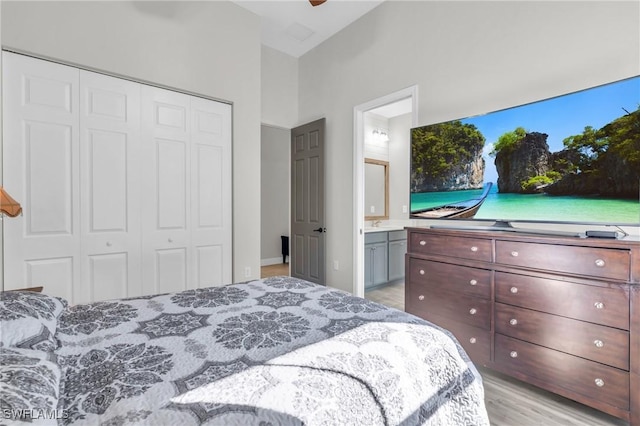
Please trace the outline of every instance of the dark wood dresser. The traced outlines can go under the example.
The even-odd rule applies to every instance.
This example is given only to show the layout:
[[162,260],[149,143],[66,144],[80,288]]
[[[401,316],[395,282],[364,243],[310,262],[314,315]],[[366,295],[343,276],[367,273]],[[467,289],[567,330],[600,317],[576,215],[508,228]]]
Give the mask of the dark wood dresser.
[[640,426],[640,242],[589,238],[559,237],[496,231],[472,231],[417,228],[408,228],[408,252],[406,256],[406,284],[405,307],[407,311],[448,329],[456,336],[475,363],[501,372],[629,421],[632,426]]

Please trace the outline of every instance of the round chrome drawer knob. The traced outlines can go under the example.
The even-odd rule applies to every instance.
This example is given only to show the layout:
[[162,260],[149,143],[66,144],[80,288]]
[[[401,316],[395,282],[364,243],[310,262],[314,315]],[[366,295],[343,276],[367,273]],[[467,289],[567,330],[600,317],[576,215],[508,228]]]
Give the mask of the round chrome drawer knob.
[[471,308],[469,311],[469,312],[471,315],[475,315],[477,313],[477,309],[475,308]]
[[510,290],[511,293],[514,294],[518,293],[518,288],[514,286],[515,287],[511,287]]
[[110,242],[106,242],[106,246],[109,247],[113,246],[112,245],[112,243]]
[[595,265],[598,267],[604,267],[605,265],[605,261],[602,259],[599,259],[595,260]]
[[425,275],[425,271],[422,269],[419,270],[420,275]]
[[604,346],[604,342],[601,340],[598,339],[594,341],[594,345],[598,348],[602,348]]
[[517,319],[513,318],[514,319],[510,319],[509,324],[513,326],[517,325],[518,323]]
[[469,341],[471,344],[475,344],[477,341],[478,340],[474,337],[471,337],[469,340]]
[[512,257],[518,257],[519,255],[518,251],[512,251],[511,254]]
[[473,252],[477,252],[478,251],[478,247],[477,246],[473,246],[469,249]]
[[597,387],[603,387],[605,384],[604,380],[600,378],[596,378],[594,381]]
[[518,355],[517,351],[511,351],[510,353],[510,357],[513,358],[517,358],[518,356]]
[[597,309],[603,309],[604,307],[604,303],[600,302],[596,302],[595,304],[594,302],[594,307]]
[[170,243],[174,242],[173,241],[173,239],[172,238],[168,238],[167,242],[168,241]]
[[477,285],[477,280],[473,279],[472,280],[471,279],[469,283],[472,287],[473,286]]
[[421,301],[425,299],[425,296],[423,295],[419,295],[418,299]]
[[425,246],[426,245],[426,241],[422,240],[418,243],[422,246]]

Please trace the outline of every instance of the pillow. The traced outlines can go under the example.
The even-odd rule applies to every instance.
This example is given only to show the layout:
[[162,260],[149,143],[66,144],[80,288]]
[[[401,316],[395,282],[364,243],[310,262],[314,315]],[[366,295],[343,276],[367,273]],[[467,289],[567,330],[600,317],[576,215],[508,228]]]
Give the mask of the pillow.
[[0,346],[15,347],[52,351],[56,349],[58,345],[54,335],[56,331],[58,318],[67,305],[67,302],[59,298],[40,293],[25,291],[11,291],[0,293]]
[[60,392],[61,370],[57,364],[48,360],[49,354],[42,351],[27,349],[0,347],[0,399],[0,412],[5,420],[9,420],[33,423],[37,425],[57,425],[59,417],[64,416],[64,411],[57,410],[59,401]]

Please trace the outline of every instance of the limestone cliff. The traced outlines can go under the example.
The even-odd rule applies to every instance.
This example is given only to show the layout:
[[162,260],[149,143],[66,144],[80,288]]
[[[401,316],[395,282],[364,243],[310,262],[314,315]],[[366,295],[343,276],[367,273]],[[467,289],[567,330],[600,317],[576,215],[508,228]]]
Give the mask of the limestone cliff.
[[471,159],[466,161],[461,161],[451,164],[449,168],[436,176],[430,176],[412,171],[411,180],[411,192],[426,192],[474,189],[482,188],[484,179],[485,162],[482,156],[482,149],[478,149],[471,153]]
[[[551,195],[597,195],[620,198],[637,198],[640,191],[640,172],[629,166],[626,161],[614,153],[605,153],[598,162],[598,167],[581,173],[571,172],[564,174],[561,179],[545,188],[545,192]],[[565,152],[561,151],[553,156]]]
[[499,193],[523,193],[532,192],[532,190],[523,190],[522,183],[532,177],[545,175],[550,170],[551,160],[552,157],[547,142],[547,134],[535,132],[527,133],[527,134],[513,146],[508,149],[499,151],[496,155],[495,159],[495,163],[498,175],[497,185]]

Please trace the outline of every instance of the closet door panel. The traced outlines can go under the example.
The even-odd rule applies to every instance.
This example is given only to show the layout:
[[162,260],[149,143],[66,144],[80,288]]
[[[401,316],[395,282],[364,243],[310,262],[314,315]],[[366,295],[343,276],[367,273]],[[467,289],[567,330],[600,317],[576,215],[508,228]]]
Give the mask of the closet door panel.
[[41,123],[29,120],[24,120],[24,155],[26,162],[24,173],[24,180],[26,200],[24,206],[28,208],[28,213],[25,234],[32,237],[50,235],[69,236],[74,234],[74,219],[73,200],[74,196],[73,137],[73,126],[48,123]]
[[143,293],[148,294],[182,290],[192,287],[190,266],[191,262],[190,207],[191,162],[190,131],[190,97],[185,95],[158,88],[142,86],[142,147],[145,160],[142,170],[143,187],[142,196],[142,214],[145,219],[142,224],[143,282]]
[[127,252],[95,255],[88,255],[86,267],[87,279],[85,282],[89,285],[92,291],[92,301],[99,301],[113,299],[115,294],[122,294],[127,295],[129,292],[129,277],[130,275],[128,257],[129,257]]
[[195,247],[196,253],[195,257],[196,263],[195,269],[196,275],[195,281],[198,288],[209,287],[213,285],[218,285],[232,282],[226,281],[223,275],[225,270],[224,265],[224,248],[220,245],[213,245],[211,246],[203,246]]
[[192,125],[191,135],[192,149],[192,178],[191,182],[192,202],[192,222],[191,236],[193,244],[198,253],[194,257],[193,270],[197,272],[196,286],[201,287],[226,284],[232,282],[231,259],[231,210],[231,162],[231,105],[193,97],[191,101]]
[[80,291],[81,282],[78,264],[80,255],[79,186],[78,172],[79,156],[79,71],[73,68],[3,51],[3,181],[5,189],[23,206],[23,215],[16,218],[7,218],[3,221],[4,233],[4,288],[9,289],[42,286],[73,302]]
[[129,226],[128,201],[129,187],[128,188],[127,158],[129,141],[126,133],[88,129],[86,133],[86,137],[84,149],[86,149],[86,167],[87,179],[83,183],[88,194],[87,204],[85,205],[87,217],[86,229],[88,234],[94,234],[104,232],[127,232]]
[[[62,297],[71,302],[74,289],[78,282],[76,275],[78,268],[73,256],[66,257],[42,257],[38,259],[30,260],[25,260],[24,267],[26,282],[30,285],[42,285],[47,294],[54,295]],[[5,290],[9,288],[5,279]]]
[[154,293],[164,293],[176,291],[176,288],[183,289],[187,289],[187,247],[172,249],[159,249],[155,250],[155,274],[156,276]]
[[81,108],[80,128],[82,137],[81,150],[81,184],[82,262],[83,292],[81,301],[85,302],[142,295],[140,254],[141,244],[140,188],[141,184],[140,171],[140,84],[87,71],[80,72]]
[[187,199],[188,195],[187,184],[187,157],[188,145],[186,141],[162,139],[158,138],[154,141],[156,162],[155,175],[156,193],[154,209],[157,213],[157,221],[156,230],[187,230]]

